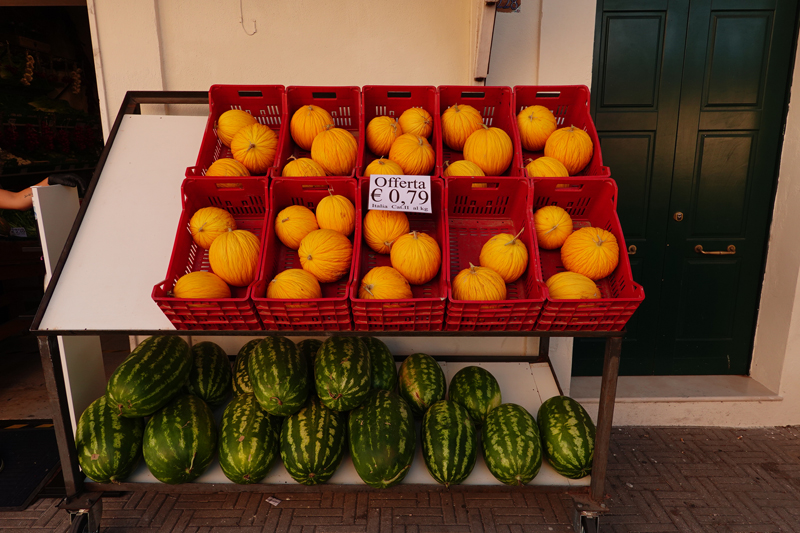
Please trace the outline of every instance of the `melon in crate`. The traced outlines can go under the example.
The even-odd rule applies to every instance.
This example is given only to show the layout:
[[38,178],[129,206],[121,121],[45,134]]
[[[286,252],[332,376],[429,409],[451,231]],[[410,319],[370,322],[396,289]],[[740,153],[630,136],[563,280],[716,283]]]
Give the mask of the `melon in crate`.
[[340,233],[330,229],[321,229],[310,232],[301,242],[298,251],[298,253],[302,268],[314,275],[322,283],[331,283],[339,280],[349,272],[352,259],[353,246],[349,239]]
[[292,205],[281,210],[275,218],[274,231],[281,242],[290,249],[297,250],[303,238],[311,232],[319,228],[317,220],[313,212],[305,206],[299,205]]

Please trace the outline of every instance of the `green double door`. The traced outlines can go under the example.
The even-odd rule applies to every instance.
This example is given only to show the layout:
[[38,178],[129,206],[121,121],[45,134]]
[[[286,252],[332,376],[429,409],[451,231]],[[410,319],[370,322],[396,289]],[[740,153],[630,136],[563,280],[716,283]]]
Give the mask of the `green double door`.
[[[788,87],[795,54],[797,1],[782,0],[599,0],[596,27],[591,108],[600,139],[603,157],[619,187],[618,208],[635,280],[644,286],[646,298],[629,325],[620,366],[624,375],[748,374],[787,104]],[[575,340],[574,375],[600,375],[603,349],[595,341]]]

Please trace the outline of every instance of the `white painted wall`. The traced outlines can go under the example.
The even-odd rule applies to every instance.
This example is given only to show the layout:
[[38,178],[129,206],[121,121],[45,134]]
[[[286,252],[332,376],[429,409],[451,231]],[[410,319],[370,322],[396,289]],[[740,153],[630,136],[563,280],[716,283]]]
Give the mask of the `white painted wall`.
[[[261,2],[242,0],[245,28],[252,33],[255,18],[257,33],[248,37],[239,22],[239,1],[231,0],[182,2],[159,0],[120,3],[109,0],[89,0],[90,18],[94,16],[93,37],[98,47],[96,58],[104,119],[112,123],[126,90],[205,90],[214,83],[309,85],[423,84],[427,85],[472,84],[480,0],[408,0],[404,2],[370,2],[354,0],[297,0],[293,2]],[[789,114],[752,366],[752,377],[782,396],[784,401],[746,402],[617,403],[615,419],[616,424],[713,425],[769,425],[800,424],[800,344],[800,247],[795,245],[794,231],[800,221],[800,111],[792,109]],[[519,13],[498,13],[487,85],[578,84],[590,86],[596,5],[594,0],[525,0]],[[572,347],[569,341],[557,343],[558,352],[568,355]]]

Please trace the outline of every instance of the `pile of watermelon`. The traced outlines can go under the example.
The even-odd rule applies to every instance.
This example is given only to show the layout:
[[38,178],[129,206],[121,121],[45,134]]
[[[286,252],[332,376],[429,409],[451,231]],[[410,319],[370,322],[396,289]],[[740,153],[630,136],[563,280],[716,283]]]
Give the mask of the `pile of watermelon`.
[[[479,433],[486,465],[499,482],[514,485],[527,484],[539,471],[544,456],[560,474],[574,479],[590,474],[595,429],[587,413],[576,401],[560,395],[543,403],[536,420],[521,405],[503,404],[499,386],[492,374],[476,365],[463,368],[452,378],[446,400],[446,379],[439,364],[430,356],[419,353],[408,356],[397,371],[393,354],[383,342],[373,337],[334,336],[322,341],[309,339],[296,344],[282,336],[250,340],[240,350],[232,366],[226,352],[213,342],[201,342],[191,347],[179,336],[155,336],[145,339],[115,371],[108,382],[106,394],[92,403],[80,417],[75,438],[79,462],[87,477],[102,483],[120,483],[134,471],[142,456],[154,477],[168,484],[191,482],[201,475],[217,455],[224,475],[237,484],[259,483],[269,472],[278,456],[292,479],[309,486],[329,481],[348,452],[360,478],[371,487],[386,488],[401,482],[411,467],[417,444],[416,426],[419,422],[423,458],[431,477],[445,486],[461,483],[470,475],[477,460]],[[218,427],[211,410],[226,405]]]

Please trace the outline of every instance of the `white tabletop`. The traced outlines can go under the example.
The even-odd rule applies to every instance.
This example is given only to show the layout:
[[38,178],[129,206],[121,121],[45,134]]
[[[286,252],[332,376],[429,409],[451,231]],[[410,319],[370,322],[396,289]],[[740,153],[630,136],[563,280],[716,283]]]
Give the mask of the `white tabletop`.
[[196,161],[207,117],[188,116],[125,115],[62,273],[40,325],[41,330],[174,330],[173,326],[150,297],[154,286],[165,278],[181,212],[181,187],[186,168]]

